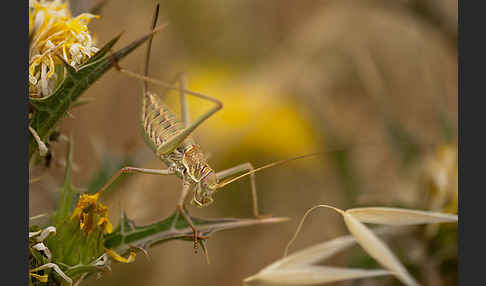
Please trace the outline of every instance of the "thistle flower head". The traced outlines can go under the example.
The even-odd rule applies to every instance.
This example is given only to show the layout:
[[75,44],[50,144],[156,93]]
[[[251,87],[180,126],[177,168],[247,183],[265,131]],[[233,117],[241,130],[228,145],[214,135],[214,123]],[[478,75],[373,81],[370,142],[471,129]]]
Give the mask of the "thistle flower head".
[[75,17],[72,17],[67,3],[61,0],[31,0],[29,3],[29,88],[30,94],[36,97],[48,96],[54,89],[58,75],[56,72],[56,66],[62,65],[58,56],[73,67],[77,67],[99,50],[94,45],[93,39],[87,27],[88,23],[94,18],[98,18],[98,16],[87,13],[83,13]]

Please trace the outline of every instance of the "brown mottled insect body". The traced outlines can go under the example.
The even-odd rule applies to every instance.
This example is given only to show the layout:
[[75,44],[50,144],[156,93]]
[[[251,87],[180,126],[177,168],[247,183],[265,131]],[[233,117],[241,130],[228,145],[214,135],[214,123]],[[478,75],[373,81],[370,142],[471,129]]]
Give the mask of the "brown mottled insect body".
[[[140,120],[140,124],[145,141],[158,157],[167,165],[168,169],[150,169],[127,166],[121,169],[108,180],[98,193],[103,193],[121,174],[133,172],[156,175],[176,175],[182,180],[182,191],[177,206],[178,211],[184,218],[193,231],[194,245],[197,249],[197,241],[208,237],[199,235],[196,227],[184,207],[186,196],[193,192],[192,203],[199,207],[207,206],[213,202],[212,196],[216,191],[233,182],[249,176],[254,216],[258,218],[267,217],[259,214],[256,189],[255,172],[291,161],[317,155],[318,153],[304,155],[271,163],[256,169],[248,162],[217,172],[210,167],[204,154],[201,149],[190,136],[195,129],[223,107],[222,102],[212,97],[186,89],[183,73],[177,76],[178,86],[148,77],[148,69],[150,58],[150,53],[152,38],[148,42],[145,60],[145,66],[143,75],[120,68],[116,62],[114,65],[118,71],[143,81],[142,110]],[[173,90],[178,90],[180,94],[181,112],[181,120],[179,120],[157,94],[148,91],[148,82]],[[213,103],[214,106],[191,122],[189,112],[186,95],[191,95]],[[155,29],[159,8],[157,3],[152,23],[151,30]]]
[[[213,202],[212,195],[219,189],[231,182],[248,175],[250,176],[253,212],[256,217],[260,217],[258,210],[254,171],[253,166],[249,163],[244,163],[216,173],[209,165],[204,154],[201,149],[190,136],[193,131],[206,120],[223,107],[222,103],[218,100],[206,95],[185,89],[185,82],[182,74],[177,77],[179,87],[147,77],[151,43],[149,39],[145,60],[145,71],[143,76],[121,68],[116,64],[115,66],[119,71],[144,81],[143,92],[142,109],[140,121],[143,136],[147,144],[162,161],[167,165],[168,169],[150,169],[127,166],[118,171],[103,187],[98,193],[103,193],[121,174],[134,172],[157,175],[177,175],[182,181],[182,192],[176,207],[194,232],[195,248],[198,238],[205,238],[204,236],[200,236],[191,218],[183,207],[187,195],[192,191],[193,195],[192,203],[199,207],[207,206]],[[157,94],[148,91],[148,82],[157,84],[180,92],[182,120],[179,120]],[[211,102],[215,105],[202,115],[190,122],[186,95],[191,95]],[[159,8],[157,4],[151,29],[155,28]]]

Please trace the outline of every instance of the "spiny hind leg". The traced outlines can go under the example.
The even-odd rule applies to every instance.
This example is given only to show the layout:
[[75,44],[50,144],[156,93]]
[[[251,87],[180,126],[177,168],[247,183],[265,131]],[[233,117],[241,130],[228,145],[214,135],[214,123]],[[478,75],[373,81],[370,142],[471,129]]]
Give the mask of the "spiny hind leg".
[[[216,177],[221,181],[222,180],[228,179],[241,173],[254,170],[253,165],[249,162],[247,162],[225,170],[216,173]],[[266,218],[272,215],[263,215],[259,214],[258,201],[256,188],[255,175],[253,172],[250,176],[251,190],[253,209],[253,213],[255,217],[260,218]]]
[[179,84],[180,101],[181,105],[181,110],[182,120],[185,128],[189,127],[190,121],[190,117],[188,105],[186,96],[184,91],[186,88],[185,77],[184,73],[179,73],[177,76]]
[[184,218],[193,231],[194,245],[195,252],[197,252],[198,244],[198,239],[206,239],[210,237],[204,236],[199,236],[198,231],[191,218],[185,210],[183,206],[186,198],[189,193],[190,187],[190,183],[186,182],[188,181],[183,180],[183,186],[181,195],[177,204],[177,208],[179,212]]
[[[187,101],[185,100],[185,94],[194,96],[211,102],[216,105],[208,111],[197,118],[190,125],[189,122],[185,122],[185,128],[175,136],[157,148],[157,152],[160,154],[167,154],[173,151],[201,124],[219,110],[223,108],[223,105],[221,101],[217,99],[204,94],[188,90],[182,87],[178,87],[174,86],[169,83],[150,78],[122,68],[115,62],[114,65],[117,70],[132,77],[164,87],[168,89],[179,90],[184,96],[180,95],[184,102],[180,105],[185,106],[183,112],[184,120],[188,120],[189,116],[188,115]],[[181,76],[182,80],[181,83],[183,83],[183,76]]]
[[167,88],[168,90],[171,89],[175,88],[175,84],[178,83],[178,89],[180,97],[181,113],[181,114],[183,125],[186,129],[189,126],[190,122],[190,117],[189,108],[188,106],[186,94],[185,95],[186,85],[185,76],[183,72],[179,72],[181,73],[176,74],[175,79],[171,81],[168,83],[171,87]]
[[159,154],[166,154],[170,153],[176,149],[196,128],[215,113],[220,110],[223,106],[222,102],[214,98],[201,94],[190,91],[184,90],[185,93],[193,95],[201,98],[206,99],[215,103],[215,106],[205,113],[197,118],[196,120],[187,126],[179,133],[163,144],[156,149]]

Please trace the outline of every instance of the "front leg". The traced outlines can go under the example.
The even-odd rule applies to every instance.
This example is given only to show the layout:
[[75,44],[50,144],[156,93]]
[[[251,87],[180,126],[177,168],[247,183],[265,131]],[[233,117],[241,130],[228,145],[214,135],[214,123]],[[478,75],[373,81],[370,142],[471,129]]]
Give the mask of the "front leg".
[[107,188],[113,184],[120,175],[127,173],[139,173],[157,175],[171,175],[175,174],[175,172],[172,168],[166,169],[149,169],[126,166],[113,175],[104,186],[100,189],[99,193],[102,194]]
[[206,239],[209,237],[204,236],[200,236],[198,235],[198,231],[192,220],[185,210],[183,206],[185,199],[189,193],[191,185],[191,183],[183,178],[183,185],[182,192],[177,205],[177,208],[179,212],[184,218],[193,231],[194,241],[194,246],[195,252],[197,252],[198,244],[198,239]]
[[[219,181],[230,178],[240,173],[249,171],[254,170],[253,165],[249,162],[247,162],[225,170],[216,173],[216,177],[217,177]],[[272,215],[260,215],[259,212],[257,195],[255,179],[255,173],[250,174],[251,191],[253,207],[253,213],[256,218],[266,218]]]

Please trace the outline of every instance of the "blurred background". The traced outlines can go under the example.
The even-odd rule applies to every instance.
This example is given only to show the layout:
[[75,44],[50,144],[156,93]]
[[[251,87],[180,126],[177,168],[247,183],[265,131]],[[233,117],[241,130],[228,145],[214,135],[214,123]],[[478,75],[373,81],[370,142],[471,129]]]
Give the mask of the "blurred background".
[[[194,137],[210,157],[210,166],[219,171],[244,162],[252,162],[256,167],[281,159],[318,151],[327,151],[323,156],[297,161],[262,171],[256,177],[261,213],[292,218],[287,223],[259,226],[218,233],[207,242],[212,263],[207,264],[202,254],[193,254],[192,243],[175,241],[157,246],[150,251],[151,262],[140,253],[134,264],[116,265],[99,280],[92,278],[87,285],[240,285],[242,279],[256,272],[281,256],[301,217],[307,209],[318,204],[327,204],[342,208],[369,206],[401,207],[457,213],[457,125],[458,117],[457,42],[457,1],[451,0],[275,1],[215,1],[188,0],[184,1],[161,1],[159,23],[169,23],[168,27],[154,37],[150,71],[152,77],[170,82],[178,72],[185,72],[188,88],[217,98],[224,102],[224,108],[196,130]],[[72,111],[72,117],[64,120],[59,130],[74,137],[75,184],[81,191],[98,188],[113,173],[126,164],[149,168],[164,168],[144,143],[139,127],[141,82],[112,70],[89,89],[83,97],[95,100]],[[415,277],[425,285],[457,285],[457,225],[412,228],[406,235],[395,236],[386,241]],[[149,223],[173,213],[181,188],[179,178],[144,175],[127,176],[103,201],[110,207],[110,218],[115,225],[122,209],[139,224]],[[89,24],[100,46],[123,30],[117,49],[148,32],[154,6],[154,1],[111,0],[100,11],[101,18]],[[59,143],[52,146],[53,160],[44,181],[32,184],[30,191],[30,216],[53,210],[62,181],[65,158],[65,144]],[[252,217],[249,179],[244,179],[228,186],[215,196],[215,203],[206,209],[189,208],[191,214],[206,217]],[[310,216],[291,251],[347,234],[342,218],[333,212],[320,209]],[[359,248],[355,247],[325,262],[328,266],[377,267],[376,263]],[[396,279],[386,277],[345,282],[335,285],[399,285]],[[119,64],[127,69],[142,72],[143,47]],[[71,0],[73,15],[90,10],[99,2],[92,0]],[[193,119],[212,106],[208,102],[190,98],[189,105]],[[177,93],[167,93],[165,99],[178,115],[180,107]],[[151,90],[162,93],[164,89],[152,85]]]

